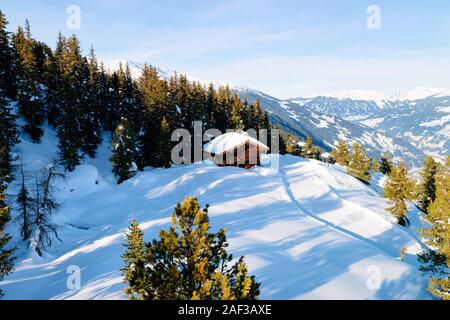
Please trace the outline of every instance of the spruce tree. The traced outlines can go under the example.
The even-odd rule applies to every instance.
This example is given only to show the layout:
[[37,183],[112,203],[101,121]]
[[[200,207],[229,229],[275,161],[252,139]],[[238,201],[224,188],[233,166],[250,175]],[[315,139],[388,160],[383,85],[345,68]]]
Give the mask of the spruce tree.
[[65,48],[62,54],[59,66],[62,78],[62,82],[59,95],[61,99],[62,106],[60,116],[60,124],[58,129],[59,147],[59,153],[61,162],[67,170],[73,171],[80,162],[81,158],[80,146],[82,146],[83,138],[82,126],[83,92],[84,88],[83,84],[84,66],[79,43],[77,37],[73,36],[65,40]]
[[99,106],[100,107],[99,112],[100,121],[103,130],[110,131],[112,132],[115,128],[112,128],[111,114],[109,113],[114,111],[114,109],[111,104],[112,104],[111,93],[110,91],[113,90],[110,86],[110,78],[104,67],[103,63],[101,63],[99,68],[99,72],[97,82],[98,90],[97,95]]
[[369,185],[371,178],[371,171],[370,173],[371,165],[371,161],[366,155],[366,151],[364,147],[357,143],[353,143],[353,151],[351,155],[350,162],[348,165],[348,173],[363,182]]
[[[206,111],[206,104],[207,98],[205,89],[202,84],[198,82],[193,82],[191,90],[191,103],[193,110],[193,121],[198,121],[205,125],[207,120]],[[172,128],[176,128],[172,123],[171,126]]]
[[230,122],[233,129],[238,129],[243,130],[245,129],[244,116],[243,118],[244,110],[244,106],[241,101],[237,96],[233,96],[233,101],[232,108],[230,116]]
[[25,32],[21,26],[13,36],[12,41],[16,56],[17,62],[17,100],[20,114],[25,120],[24,130],[29,134],[33,142],[38,143],[43,134],[42,125],[45,119],[44,98],[44,93],[41,87],[42,86],[38,64],[38,59],[36,55],[36,41],[31,36],[28,23]]
[[17,142],[18,131],[17,131],[15,122],[15,118],[9,105],[6,100],[6,92],[0,88],[0,179],[8,180],[12,179],[10,175],[12,170],[12,162],[10,150],[11,146]]
[[112,143],[112,162],[113,172],[118,178],[118,182],[119,184],[131,177],[131,174],[130,170],[133,166],[133,162],[135,161],[136,153],[136,140],[135,133],[130,123],[127,119],[123,118],[122,119],[119,125],[116,129]]
[[132,77],[132,76],[129,64],[127,63],[123,72],[120,83],[120,116],[128,119],[130,123],[134,130],[140,130],[140,104],[137,84]]
[[348,166],[350,162],[350,153],[344,140],[339,140],[338,145],[334,148],[333,149],[331,155],[335,162],[342,166]]
[[394,166],[388,176],[388,178],[384,188],[384,193],[385,197],[391,201],[392,205],[387,209],[397,220],[400,225],[404,226],[408,223],[407,214],[407,206],[406,201],[411,201],[414,197],[415,182],[409,177],[408,172],[403,161],[402,161],[399,166]]
[[316,146],[314,145],[313,140],[311,136],[308,136],[306,140],[306,142],[302,148],[301,155],[302,157],[312,159],[316,159],[316,160],[320,159],[320,153],[321,155],[320,149]]
[[154,164],[157,167],[169,168],[171,165],[171,151],[172,147],[171,136],[171,132],[169,124],[164,116],[160,125],[159,135],[159,139],[155,147],[156,151],[156,156]]
[[[5,186],[2,184],[0,184],[0,282],[3,281],[4,277],[13,271],[13,266],[15,258],[12,255],[15,249],[13,248],[8,248],[7,246],[12,237],[5,232],[6,224],[10,221],[11,217],[10,213],[10,209],[5,202],[5,197],[4,192]],[[0,299],[3,295],[3,292],[0,288]]]
[[417,204],[420,210],[427,212],[428,207],[431,202],[435,200],[436,194],[436,176],[439,168],[439,164],[431,157],[427,157],[424,163],[424,166],[421,171],[421,182],[418,187],[418,191]]
[[61,82],[61,78],[59,74],[59,70],[56,61],[55,55],[51,54],[53,55],[47,57],[44,63],[43,82],[46,88],[45,92],[46,118],[49,125],[53,128],[57,128],[59,121],[60,110],[61,108],[60,98],[58,94],[58,88]]
[[383,155],[381,158],[380,165],[380,172],[386,175],[390,174],[391,171],[393,166],[392,162],[391,157],[387,155]]
[[293,134],[288,134],[286,138],[285,145],[286,143],[286,153],[289,154],[296,156],[300,156],[301,154],[301,149],[298,143],[299,143],[298,138]]
[[64,178],[64,174],[59,172],[56,165],[50,163],[45,170],[42,179],[39,181],[38,177],[36,177],[34,204],[34,211],[33,232],[34,234],[32,239],[34,243],[36,252],[40,255],[42,255],[44,250],[52,245],[53,240],[52,235],[61,242],[57,232],[57,225],[51,222],[52,217],[62,205],[56,201],[54,195],[56,188],[52,185],[54,178]]
[[82,94],[83,106],[82,114],[80,119],[81,137],[81,151],[93,158],[95,155],[102,138],[101,123],[100,118],[102,111],[100,101],[99,72],[97,61],[93,48],[91,48],[88,60],[83,59],[83,63],[82,84],[83,90]]
[[82,106],[80,122],[81,141],[80,150],[85,154],[92,158],[94,158],[97,151],[98,147],[102,140],[102,135],[100,117],[99,111],[100,109],[97,78],[98,72],[96,58],[92,48],[89,60],[83,59],[82,85],[83,89],[81,98],[83,102]]
[[269,129],[270,125],[266,126],[269,124],[265,123],[265,114],[262,109],[260,99],[259,101],[259,97],[253,104],[250,111],[251,113],[251,121],[249,125],[249,127],[256,130],[263,129]]
[[139,141],[139,147],[141,151],[140,160],[141,166],[163,167],[170,165],[171,139],[171,121],[175,121],[174,116],[174,110],[170,104],[168,83],[160,79],[156,68],[149,66],[144,66],[139,82],[143,112],[142,113],[142,128]]
[[436,195],[435,200],[432,201],[428,207],[428,213],[425,219],[431,224],[431,228],[422,230],[422,235],[428,239],[428,244],[440,259],[441,263],[448,265],[440,276],[431,279],[429,285],[429,289],[431,293],[445,300],[450,300],[450,270],[450,199],[450,171],[448,168],[441,171],[441,174],[436,177]]
[[378,172],[380,172],[380,165],[378,161],[374,158],[371,159],[372,170],[377,173]]
[[143,243],[143,235],[135,221],[131,225],[126,244],[127,249],[123,257],[126,266],[122,271],[127,287],[125,291],[131,299],[150,300],[189,300],[249,300],[258,298],[260,284],[256,282],[253,276],[249,276],[242,256],[236,263],[231,265],[232,257],[226,250],[228,246],[224,228],[216,233],[209,232],[210,227],[207,208],[201,209],[196,198],[186,198],[183,203],[177,205],[172,216],[172,224],[169,231],[160,230],[160,239],[147,243]]
[[33,214],[33,208],[34,200],[31,196],[28,189],[26,178],[23,167],[23,163],[21,163],[20,168],[20,186],[19,193],[16,200],[18,213],[18,218],[20,233],[23,241],[29,240],[31,236],[34,219]]
[[129,228],[129,231],[126,236],[127,238],[125,245],[126,251],[122,256],[126,267],[121,270],[123,275],[124,280],[127,284],[127,288],[123,291],[132,299],[136,299],[143,300],[147,298],[146,289],[146,285],[150,282],[149,275],[146,271],[147,245],[144,240],[144,235],[135,219],[133,219]]
[[192,86],[185,75],[181,75],[178,80],[178,89],[176,105],[177,105],[180,111],[181,123],[181,127],[186,129],[192,132],[193,127],[193,123],[196,119],[195,118],[195,111],[192,104]]
[[230,124],[231,112],[231,95],[230,91],[228,87],[220,87],[216,95],[216,101],[213,112],[215,127],[224,133],[226,130],[231,128]]
[[215,127],[214,114],[216,94],[213,83],[210,83],[207,90],[206,94],[205,109],[205,116],[206,120],[205,125],[206,130]]
[[10,33],[6,30],[8,23],[5,16],[0,9],[0,92],[5,99],[15,100],[17,96],[17,81],[16,77],[17,63],[15,54],[13,49],[11,45],[11,37]]

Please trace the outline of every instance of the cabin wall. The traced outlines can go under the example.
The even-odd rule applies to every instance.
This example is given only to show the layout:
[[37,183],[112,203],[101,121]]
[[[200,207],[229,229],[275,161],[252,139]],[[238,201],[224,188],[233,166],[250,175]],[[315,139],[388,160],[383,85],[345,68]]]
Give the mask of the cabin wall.
[[215,163],[219,166],[233,166],[246,168],[250,168],[256,165],[260,166],[260,155],[262,151],[260,147],[255,145],[246,143],[245,145],[240,146],[228,151],[221,154],[215,156]]

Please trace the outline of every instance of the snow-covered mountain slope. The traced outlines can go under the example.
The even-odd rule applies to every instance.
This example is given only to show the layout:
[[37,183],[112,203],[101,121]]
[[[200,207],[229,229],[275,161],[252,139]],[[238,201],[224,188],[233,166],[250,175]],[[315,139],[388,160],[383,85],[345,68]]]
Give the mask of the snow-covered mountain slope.
[[450,95],[441,97],[435,96],[413,101],[406,101],[400,104],[395,108],[383,110],[371,115],[361,123],[396,137],[400,137],[407,140],[413,145],[431,155],[442,158],[450,154]]
[[338,117],[346,120],[365,119],[369,115],[377,112],[381,110],[380,105],[384,105],[378,101],[372,100],[356,100],[349,98],[340,98],[325,96],[318,96],[313,98],[302,98],[288,99],[287,102],[292,102],[303,106],[315,112]]
[[[440,135],[445,138],[446,142],[434,143],[434,137],[429,137],[422,143],[418,143],[408,135],[399,133],[388,127],[379,126],[383,118],[377,114],[394,114],[398,106],[408,102],[403,99],[430,94],[440,96],[446,93],[445,89],[419,88],[405,94],[399,94],[396,99],[390,98],[378,92],[353,90],[332,92],[316,97],[281,100],[254,89],[242,85],[228,84],[231,89],[243,98],[253,103],[259,97],[264,109],[270,112],[271,119],[277,123],[284,129],[292,132],[301,137],[312,136],[317,144],[328,151],[342,138],[350,143],[358,142],[365,146],[371,156],[378,158],[383,153],[390,153],[398,160],[403,158],[410,168],[419,168],[426,156],[424,152],[429,152],[431,148],[423,148],[427,143],[431,144],[435,154],[440,145],[446,146],[448,140],[445,127]],[[131,61],[121,61],[123,64],[128,63],[134,77],[139,77],[143,64]],[[168,78],[175,72],[168,69],[157,68],[161,78]],[[104,64],[111,70],[116,69],[120,61],[116,60]],[[189,79],[208,85],[210,82],[193,78],[188,76]],[[227,85],[227,82],[213,82],[215,86]],[[445,154],[449,152],[444,148],[440,153]]]
[[377,96],[347,92],[342,92],[328,96],[287,99],[284,103],[295,103],[311,111],[341,118],[357,124],[361,124],[393,137],[401,139],[424,153],[440,158],[450,154],[450,89],[436,88],[417,88],[409,92],[403,93],[381,100],[376,100]]
[[394,109],[406,103],[433,97],[446,97],[450,96],[450,89],[440,88],[435,88],[419,87],[407,92],[400,92],[396,95],[388,96],[384,94],[372,91],[351,90],[330,92],[318,95],[314,95],[307,97],[302,97],[287,99],[287,101],[299,104],[319,113],[336,116],[348,120],[359,120],[364,119],[385,109]]
[[328,115],[316,112],[304,106],[288,101],[282,101],[256,90],[248,89],[235,90],[241,97],[251,102],[260,99],[262,107],[270,113],[270,118],[284,129],[292,132],[296,134],[300,137],[312,136],[316,144],[322,147],[326,150],[330,150],[340,139],[350,142],[358,142],[366,148],[371,156],[378,158],[384,153],[389,153],[393,155],[396,160],[403,159],[410,168],[420,167],[425,158],[425,154],[405,140],[398,137],[393,137],[381,131],[373,129],[355,122],[345,120],[336,116]]
[[[419,273],[415,254],[420,251],[422,246],[414,230],[419,224],[416,210],[411,213],[412,228],[406,229],[398,226],[385,211],[387,203],[375,190],[361,183],[336,166],[290,156],[279,157],[279,170],[264,166],[248,170],[237,168],[221,168],[209,163],[179,166],[168,169],[150,169],[119,185],[115,184],[108,159],[110,152],[105,141],[97,158],[87,160],[58,184],[57,198],[63,205],[53,221],[59,225],[59,233],[62,243],[56,241],[44,258],[38,257],[21,242],[14,243],[19,247],[15,272],[6,278],[0,285],[6,294],[5,299],[124,299],[121,273],[124,236],[132,218],[136,218],[144,231],[147,241],[157,236],[161,228],[168,229],[172,208],[186,196],[197,196],[202,206],[208,203],[213,230],[225,227],[230,244],[229,250],[237,257],[244,254],[250,270],[261,283],[261,298],[272,299],[416,299],[431,298],[426,290],[427,279]],[[41,146],[23,140],[14,150],[23,154],[26,168],[36,170],[45,165],[56,153],[56,137],[47,129]],[[81,289],[68,289],[69,272],[75,267],[81,269]],[[402,247],[409,249],[405,261],[399,259]],[[17,239],[16,225],[11,224],[9,230]],[[14,184],[7,192],[14,193]]]
[[450,96],[450,89],[444,88],[419,87],[405,93],[401,93],[396,96],[397,100],[392,97],[388,100],[410,101],[420,100],[431,97],[443,97]]

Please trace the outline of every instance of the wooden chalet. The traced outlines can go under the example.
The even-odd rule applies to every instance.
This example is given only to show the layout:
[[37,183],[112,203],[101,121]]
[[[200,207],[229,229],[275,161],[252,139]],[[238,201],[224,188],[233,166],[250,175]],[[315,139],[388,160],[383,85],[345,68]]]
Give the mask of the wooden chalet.
[[261,154],[269,152],[269,147],[245,133],[231,132],[219,136],[204,146],[204,150],[218,166],[234,166],[249,169],[256,165],[260,166],[261,160]]

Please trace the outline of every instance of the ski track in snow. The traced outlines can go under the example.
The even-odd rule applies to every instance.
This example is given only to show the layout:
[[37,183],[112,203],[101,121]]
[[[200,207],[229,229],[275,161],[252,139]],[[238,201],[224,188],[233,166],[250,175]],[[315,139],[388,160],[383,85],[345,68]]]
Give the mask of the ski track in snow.
[[308,216],[311,219],[316,221],[325,226],[333,229],[351,238],[364,242],[368,245],[382,252],[395,258],[396,256],[392,255],[392,253],[387,252],[380,248],[376,243],[349,230],[332,223],[315,215],[309,210],[302,205],[300,203],[295,196],[288,181],[287,174],[281,170],[281,177],[287,193],[292,202],[297,208],[300,214]]

